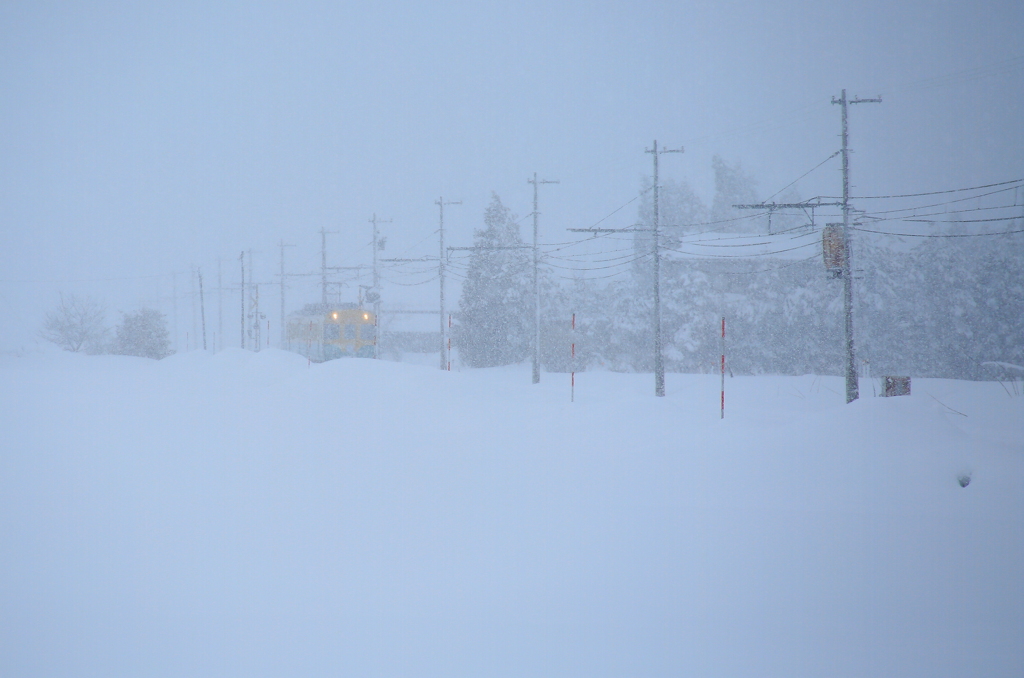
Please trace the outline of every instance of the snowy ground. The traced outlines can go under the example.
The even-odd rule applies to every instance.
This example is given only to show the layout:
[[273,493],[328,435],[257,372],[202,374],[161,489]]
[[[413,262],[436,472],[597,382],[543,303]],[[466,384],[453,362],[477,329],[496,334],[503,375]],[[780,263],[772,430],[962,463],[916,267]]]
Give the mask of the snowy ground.
[[0,361],[0,676],[25,676],[1024,676],[1024,396],[1011,397],[999,384],[915,379],[911,398],[870,398],[843,405],[841,380],[830,376],[727,378],[727,419],[719,421],[717,376],[668,375],[668,397],[656,400],[650,375],[578,374],[575,404],[569,402],[568,375],[545,374],[539,387],[529,384],[529,366],[455,373],[386,362],[347,359],[315,366],[288,352],[228,350],[214,356],[196,352],[160,360],[50,353]]

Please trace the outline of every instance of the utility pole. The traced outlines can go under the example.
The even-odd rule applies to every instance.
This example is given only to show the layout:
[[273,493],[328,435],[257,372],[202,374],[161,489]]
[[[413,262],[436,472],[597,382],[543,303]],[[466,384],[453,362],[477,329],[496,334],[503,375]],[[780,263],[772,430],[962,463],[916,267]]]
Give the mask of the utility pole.
[[198,268],[198,275],[200,303],[202,329],[203,345],[204,352],[207,350],[206,323],[205,322],[205,306],[204,295],[203,280],[201,268]]
[[[253,342],[256,353],[261,350],[261,324],[262,316],[260,312],[259,299],[259,283],[251,284],[253,295],[251,302],[253,321]],[[253,274],[250,270],[250,282]]]
[[[197,337],[198,332],[196,310],[196,271],[195,266],[192,266],[190,273],[190,292],[192,316],[192,337]],[[190,347],[187,342],[186,350],[190,350]]]
[[321,229],[321,257],[322,261],[321,270],[322,296],[322,304],[324,311],[326,311],[327,305],[327,274],[326,251],[326,231],[323,226]]
[[539,259],[538,246],[538,184],[559,184],[558,180],[537,180],[537,172],[533,172],[533,179],[528,179],[527,182],[533,184],[533,283],[535,302],[535,331],[532,366],[532,384],[540,383],[540,338],[541,310],[538,274]]
[[241,333],[241,348],[245,350],[245,293],[246,289],[245,282],[245,275],[244,250],[240,254],[239,259],[241,267],[241,283],[240,287],[241,311],[241,319],[240,323]]
[[373,242],[372,281],[373,295],[367,294],[368,298],[373,305],[374,316],[377,327],[375,346],[375,358],[379,358],[379,348],[381,341],[380,312],[381,301],[378,262],[378,251],[383,247],[384,241],[379,238],[378,223],[392,223],[392,220],[378,220],[375,213],[370,221],[373,226]]
[[842,116],[842,161],[843,183],[842,209],[843,217],[843,266],[842,275],[844,283],[844,300],[846,364],[846,402],[850,403],[859,397],[859,387],[854,345],[852,271],[851,266],[851,242],[849,218],[849,160],[848,137],[848,104],[881,103],[881,97],[870,99],[855,98],[848,101],[846,92],[843,88],[840,100],[832,96],[832,104],[841,104]]
[[280,348],[286,348],[286,331],[285,314],[286,310],[285,303],[286,278],[285,271],[285,260],[284,255],[286,247],[293,247],[294,245],[285,244],[283,239],[279,242],[280,252],[280,319],[281,333]]
[[178,322],[177,299],[177,286],[176,282],[177,276],[177,272],[172,272],[172,306],[173,320],[174,342],[175,353],[179,351],[178,335]]
[[440,243],[439,258],[439,272],[440,306],[439,319],[440,333],[439,356],[441,370],[446,371],[446,338],[445,315],[445,266],[446,254],[444,242],[444,222],[443,218],[445,205],[461,205],[462,201],[445,201],[442,196],[435,202],[439,207],[440,212],[439,225],[439,239]]
[[222,291],[223,287],[222,280],[222,270],[221,261],[218,257],[218,333],[214,343],[215,344],[214,349],[217,350],[217,339],[220,343],[220,349],[223,350],[223,310]]
[[254,281],[254,267],[252,258],[253,250],[248,250],[249,266],[250,313],[252,323],[250,326],[250,335],[252,339],[252,345],[255,351],[260,351],[262,346],[261,331],[261,323],[262,317],[259,304],[259,283]]
[[645,149],[645,152],[653,154],[653,201],[654,205],[652,242],[653,252],[653,278],[654,308],[653,312],[654,348],[655,395],[660,398],[665,396],[665,383],[662,347],[660,301],[660,252],[659,229],[659,173],[658,156],[662,153],[684,153],[684,148],[658,150],[657,141],[654,140],[652,149]]
[[326,234],[331,233],[338,233],[336,232],[327,232],[323,226],[320,231],[321,235],[321,258],[322,262],[321,269],[322,295],[322,305],[325,313],[328,305],[327,288],[327,271],[326,238]]

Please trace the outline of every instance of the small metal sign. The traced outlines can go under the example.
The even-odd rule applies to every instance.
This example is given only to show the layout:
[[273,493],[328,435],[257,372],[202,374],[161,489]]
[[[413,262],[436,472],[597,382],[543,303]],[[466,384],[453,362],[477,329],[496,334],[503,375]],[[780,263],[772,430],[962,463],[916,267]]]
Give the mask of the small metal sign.
[[841,277],[843,268],[845,242],[841,224],[827,224],[822,231],[822,240],[824,264],[829,276],[833,278]]
[[907,376],[885,376],[883,379],[883,395],[886,397],[911,395],[911,377]]

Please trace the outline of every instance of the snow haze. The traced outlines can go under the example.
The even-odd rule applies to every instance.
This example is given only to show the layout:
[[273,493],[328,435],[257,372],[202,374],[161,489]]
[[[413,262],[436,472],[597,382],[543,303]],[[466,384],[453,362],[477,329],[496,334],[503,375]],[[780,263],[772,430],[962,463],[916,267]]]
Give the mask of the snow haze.
[[0,3],[0,678],[347,676],[808,677],[1024,675],[1024,2],[714,2],[8,2]]
[[[710,205],[714,187],[711,156],[743,164],[765,199],[838,149],[839,110],[829,102],[843,90],[862,97],[884,96],[882,105],[855,107],[850,115],[854,196],[950,189],[1024,177],[1022,6],[1010,1],[975,3],[682,3],[271,3],[5,3],[0,10],[0,127],[0,203],[4,244],[0,251],[0,348],[25,347],[60,290],[90,294],[104,301],[112,317],[148,304],[170,315],[173,271],[183,296],[192,266],[202,267],[209,283],[222,259],[227,280],[236,282],[238,252],[253,249],[258,280],[276,281],[280,240],[297,246],[287,251],[289,273],[319,268],[319,228],[329,229],[330,266],[367,265],[371,215],[394,221],[384,229],[390,257],[436,255],[437,197],[464,202],[448,211],[449,245],[468,246],[493,189],[520,217],[531,213],[531,173],[562,182],[541,193],[541,237],[550,243],[567,240],[566,228],[589,226],[635,196],[651,165],[643,151],[654,140],[687,153],[663,159],[663,177],[688,180]],[[839,166],[835,162],[796,185],[802,197],[840,194]],[[386,302],[436,307],[436,292],[391,284]],[[295,301],[318,301],[316,287],[295,279]],[[636,220],[630,208],[604,226],[624,227]],[[185,344],[183,320],[175,344]],[[395,276],[403,284],[423,279]]]

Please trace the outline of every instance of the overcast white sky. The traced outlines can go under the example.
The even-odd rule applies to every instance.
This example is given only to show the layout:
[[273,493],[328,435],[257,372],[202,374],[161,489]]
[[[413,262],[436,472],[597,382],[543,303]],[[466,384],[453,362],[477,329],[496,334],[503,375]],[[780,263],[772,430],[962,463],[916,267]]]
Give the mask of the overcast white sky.
[[[146,303],[168,311],[172,270],[186,289],[189,266],[200,265],[214,280],[219,257],[233,277],[239,250],[253,248],[260,280],[275,281],[279,239],[299,246],[289,251],[290,271],[312,270],[319,264],[317,229],[330,228],[331,265],[369,263],[370,215],[387,217],[388,257],[436,254],[437,196],[465,202],[448,210],[449,244],[469,245],[492,189],[521,216],[530,211],[529,175],[562,181],[542,191],[542,235],[551,242],[567,239],[565,228],[589,226],[634,196],[651,160],[643,151],[654,139],[687,152],[662,158],[663,176],[690,181],[710,202],[713,153],[744,165],[766,198],[838,149],[839,108],[830,104],[832,95],[884,96],[884,104],[855,107],[851,113],[854,194],[939,190],[1024,177],[1024,2],[927,2],[729,2],[274,3],[270,2],[78,3],[5,2],[0,9],[0,349],[28,345],[59,290],[95,295],[109,305],[111,318]],[[797,184],[804,197],[840,192],[837,163]],[[385,287],[385,300],[427,307],[436,296],[434,284],[415,288]],[[294,301],[315,301],[312,290],[296,289]],[[624,209],[615,225],[631,224],[636,211]]]

